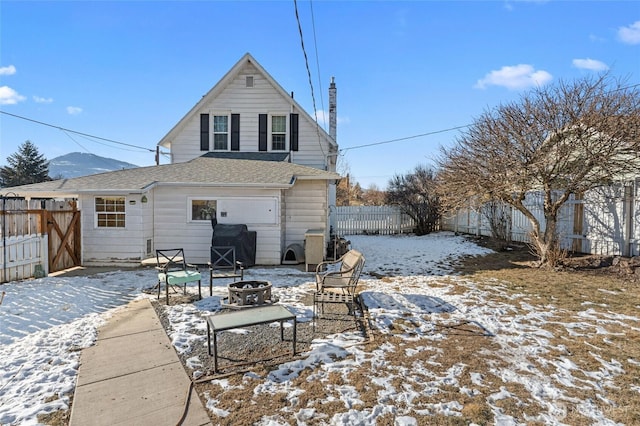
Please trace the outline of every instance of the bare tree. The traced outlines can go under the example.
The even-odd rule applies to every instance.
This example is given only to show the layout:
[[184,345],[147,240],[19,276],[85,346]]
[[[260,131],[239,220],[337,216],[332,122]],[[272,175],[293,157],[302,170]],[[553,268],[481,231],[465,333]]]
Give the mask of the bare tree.
[[337,206],[363,205],[362,197],[363,191],[359,183],[352,178],[348,173],[347,175],[338,182],[336,189],[336,202]]
[[385,204],[386,200],[386,192],[379,189],[376,184],[371,184],[363,191],[362,198],[364,204],[370,206],[381,206]]
[[[558,253],[559,239],[556,231],[559,210],[573,193],[581,193],[615,181],[622,181],[638,175],[640,164],[640,95],[638,85],[625,87],[624,82],[607,74],[535,89],[519,100],[485,112],[458,139],[452,148],[444,149],[440,162],[439,184],[443,203],[451,209],[471,200],[479,205],[489,201],[501,201],[512,206],[528,218],[532,226],[531,243],[542,265],[552,266],[555,262],[553,254]],[[526,195],[536,190],[543,195],[544,224],[524,202]]]
[[417,166],[414,171],[405,175],[396,175],[389,181],[387,192],[387,203],[399,206],[401,210],[416,221],[416,235],[423,235],[437,230],[440,217],[440,204],[436,186],[436,179],[434,170],[424,166]]

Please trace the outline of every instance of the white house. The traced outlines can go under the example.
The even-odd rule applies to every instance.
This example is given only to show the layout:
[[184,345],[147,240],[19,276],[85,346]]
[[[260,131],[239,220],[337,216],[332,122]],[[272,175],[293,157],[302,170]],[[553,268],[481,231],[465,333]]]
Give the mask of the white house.
[[[336,164],[335,117],[329,133],[325,132],[271,76],[249,54],[245,54],[231,69],[159,142],[158,149],[170,151],[171,164],[143,167],[3,189],[27,197],[74,198],[81,213],[82,265],[137,264],[143,259],[154,255],[156,249],[182,247],[189,262],[202,264],[208,262],[212,233],[210,214],[215,211],[218,223],[243,224],[257,233],[256,265],[280,265],[284,251],[292,244],[304,245],[305,235],[309,229],[320,230],[328,238],[330,206],[335,204],[335,183],[340,177],[335,171]],[[335,85],[332,81],[330,96],[334,103],[330,108],[335,115]]]

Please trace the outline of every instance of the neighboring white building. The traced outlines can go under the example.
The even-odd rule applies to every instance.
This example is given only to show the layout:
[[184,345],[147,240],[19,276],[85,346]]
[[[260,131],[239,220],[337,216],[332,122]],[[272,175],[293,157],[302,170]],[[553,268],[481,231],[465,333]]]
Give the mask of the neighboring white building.
[[[74,198],[81,213],[82,265],[137,264],[143,259],[154,255],[156,249],[182,247],[189,262],[202,264],[208,262],[212,233],[209,213],[215,210],[218,223],[243,224],[257,233],[256,265],[280,265],[284,251],[292,244],[304,244],[305,234],[309,229],[322,230],[328,238],[330,205],[335,205],[335,183],[340,177],[336,172],[337,144],[255,60],[250,54],[246,54],[231,69],[159,142],[159,149],[170,150],[171,164],[137,168],[3,189],[25,197]],[[331,90],[335,100],[335,86],[332,81]],[[329,132],[335,136],[335,127]]]

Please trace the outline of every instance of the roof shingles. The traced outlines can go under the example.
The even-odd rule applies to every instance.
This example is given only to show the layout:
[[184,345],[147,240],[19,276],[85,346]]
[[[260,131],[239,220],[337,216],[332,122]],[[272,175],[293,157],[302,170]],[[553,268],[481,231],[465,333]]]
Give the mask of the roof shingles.
[[219,186],[246,186],[285,187],[290,186],[299,178],[307,179],[332,180],[341,178],[338,174],[306,166],[285,162],[214,158],[206,157],[198,157],[188,162],[128,169],[68,179],[64,179],[4,189],[20,193],[37,192],[62,192],[66,193],[101,192],[113,190],[142,191],[156,184],[171,184]]

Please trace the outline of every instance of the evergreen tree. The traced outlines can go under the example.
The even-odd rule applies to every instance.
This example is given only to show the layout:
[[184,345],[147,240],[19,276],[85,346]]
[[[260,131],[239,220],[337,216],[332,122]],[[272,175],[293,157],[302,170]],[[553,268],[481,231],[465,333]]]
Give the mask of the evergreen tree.
[[40,154],[36,146],[31,142],[27,140],[19,148],[17,152],[10,155],[7,159],[7,165],[0,168],[0,187],[6,187],[17,186],[27,184],[37,183],[51,180],[49,176],[49,163],[44,156]]

